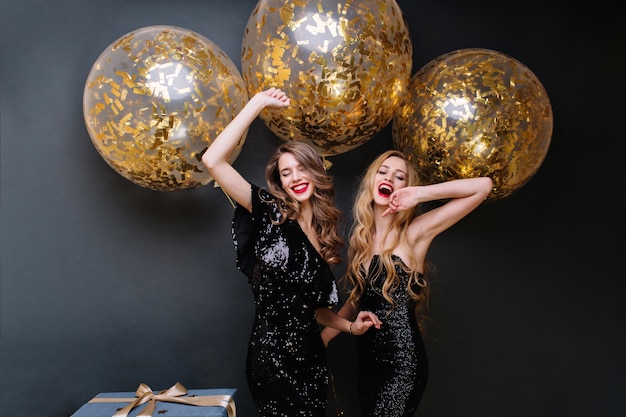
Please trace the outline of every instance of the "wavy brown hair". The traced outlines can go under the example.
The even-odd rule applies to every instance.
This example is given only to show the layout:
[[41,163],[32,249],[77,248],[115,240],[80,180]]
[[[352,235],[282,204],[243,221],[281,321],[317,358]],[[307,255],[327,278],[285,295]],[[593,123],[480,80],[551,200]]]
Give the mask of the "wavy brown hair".
[[270,193],[277,198],[280,212],[284,215],[278,222],[284,222],[286,218],[294,220],[300,216],[301,207],[299,202],[291,198],[282,187],[278,165],[278,161],[282,154],[291,153],[299,163],[303,165],[314,187],[314,192],[311,198],[311,204],[313,211],[313,227],[317,234],[321,249],[320,252],[323,258],[330,264],[339,264],[341,260],[340,250],[345,244],[338,231],[338,225],[342,215],[341,211],[334,205],[335,191],[333,177],[326,172],[323,158],[317,153],[313,147],[305,142],[291,140],[280,145],[270,158],[265,171],[265,177]]
[[[374,202],[375,177],[383,162],[390,157],[398,157],[405,161],[407,168],[407,186],[419,185],[419,178],[415,168],[403,153],[396,150],[388,150],[377,157],[369,166],[361,178],[357,191],[353,208],[353,222],[350,232],[348,252],[348,266],[344,277],[350,289],[349,301],[357,303],[364,291],[367,284],[367,272],[363,267],[369,259],[375,229]],[[404,248],[404,252],[409,254],[408,265],[415,265],[416,261],[407,238],[407,230],[412,220],[420,213],[419,205],[411,209],[396,212],[386,233],[396,229],[396,233],[390,234],[395,238],[381,249],[380,260],[387,273],[382,289],[382,296],[394,307],[392,295],[395,291],[407,291],[409,295],[414,301],[416,306],[415,313],[421,330],[424,331],[425,316],[421,313],[427,309],[429,290],[425,277],[426,271],[418,271],[410,269],[403,263],[394,262],[392,255],[395,248],[399,246]],[[399,288],[399,281],[395,266],[399,265],[411,275],[407,288]],[[424,277],[420,277],[420,272],[424,273]]]

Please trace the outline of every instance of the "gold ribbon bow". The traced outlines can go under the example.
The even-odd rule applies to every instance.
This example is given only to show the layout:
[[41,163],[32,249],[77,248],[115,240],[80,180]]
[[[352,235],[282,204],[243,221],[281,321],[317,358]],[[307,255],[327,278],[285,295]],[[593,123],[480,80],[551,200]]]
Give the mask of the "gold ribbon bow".
[[227,411],[228,417],[236,417],[236,410],[234,401],[231,396],[227,395],[191,396],[187,396],[187,390],[181,383],[177,383],[168,389],[160,391],[155,395],[151,388],[145,384],[141,383],[135,393],[136,399],[122,398],[94,398],[89,402],[114,402],[131,401],[131,403],[121,409],[112,416],[115,417],[127,417],[130,412],[135,408],[147,402],[146,406],[136,417],[151,417],[156,409],[156,402],[158,401],[178,403],[195,406],[223,406]]

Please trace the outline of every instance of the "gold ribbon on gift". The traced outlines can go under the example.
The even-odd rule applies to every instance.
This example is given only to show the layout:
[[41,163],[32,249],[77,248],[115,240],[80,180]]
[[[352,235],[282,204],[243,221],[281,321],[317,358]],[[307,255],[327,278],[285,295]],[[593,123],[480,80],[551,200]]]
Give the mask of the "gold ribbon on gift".
[[132,402],[117,412],[111,417],[127,417],[130,412],[135,408],[147,402],[146,406],[136,417],[151,417],[155,410],[157,401],[178,403],[195,406],[219,406],[224,407],[227,411],[228,417],[236,417],[236,409],[234,401],[230,395],[187,396],[187,390],[181,383],[177,383],[168,389],[160,391],[155,395],[151,388],[145,384],[141,383],[135,393],[136,399],[130,398],[94,398],[88,402]]

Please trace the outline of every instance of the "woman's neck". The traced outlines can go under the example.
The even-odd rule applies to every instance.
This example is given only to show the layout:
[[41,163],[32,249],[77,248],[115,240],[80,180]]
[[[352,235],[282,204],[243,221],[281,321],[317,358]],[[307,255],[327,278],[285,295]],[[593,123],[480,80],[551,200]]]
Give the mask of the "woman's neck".
[[313,210],[310,204],[301,204],[300,214],[297,220],[303,229],[308,229],[312,227]]

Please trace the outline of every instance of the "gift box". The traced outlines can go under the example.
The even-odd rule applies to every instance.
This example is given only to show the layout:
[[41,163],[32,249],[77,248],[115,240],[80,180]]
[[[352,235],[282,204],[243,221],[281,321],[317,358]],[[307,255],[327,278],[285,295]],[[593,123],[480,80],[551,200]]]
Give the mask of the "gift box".
[[168,389],[156,392],[146,385],[141,383],[136,392],[113,392],[101,393],[79,408],[71,417],[157,417],[161,416],[170,417],[236,417],[235,400],[237,388],[202,389],[188,390],[179,383]]

